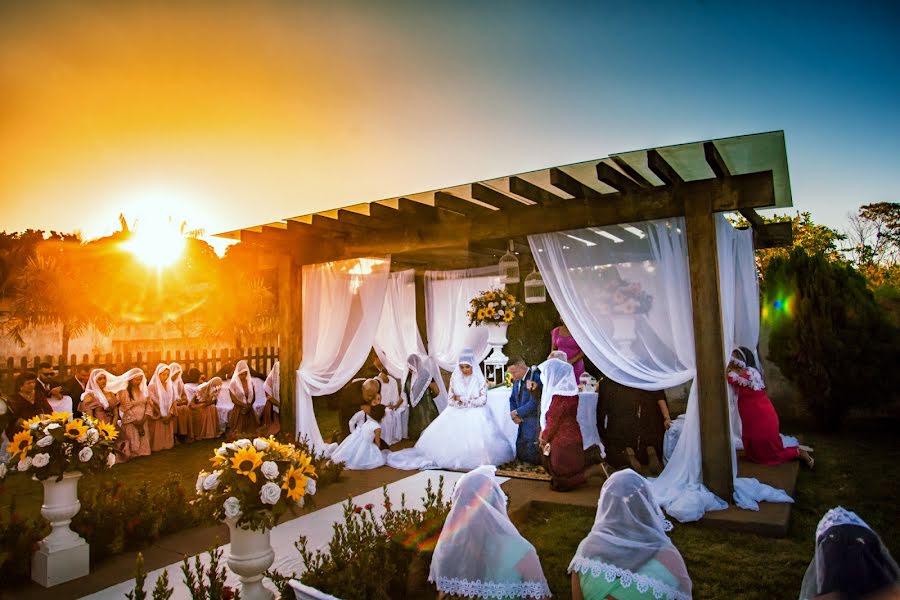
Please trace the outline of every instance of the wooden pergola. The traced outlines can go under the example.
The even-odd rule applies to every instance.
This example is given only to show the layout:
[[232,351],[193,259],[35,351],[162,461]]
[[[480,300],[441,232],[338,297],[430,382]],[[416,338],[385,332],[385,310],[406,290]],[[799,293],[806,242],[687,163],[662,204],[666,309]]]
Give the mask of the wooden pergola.
[[[416,268],[419,329],[424,333],[424,270],[494,265],[511,239],[519,251],[528,252],[527,235],[677,217],[685,217],[690,272],[701,424],[703,479],[708,488],[722,498],[732,498],[733,474],[729,451],[730,437],[718,277],[715,212],[740,212],[752,225],[757,249],[791,244],[791,223],[765,224],[755,209],[792,206],[783,131],[778,131],[621,153],[597,160],[545,169],[293,217],[218,235],[256,245],[278,265],[279,357],[285,373],[292,373],[300,366],[302,347],[302,266],[335,260],[392,254],[392,268]],[[295,407],[291,401],[282,404],[282,428],[294,431]],[[281,377],[281,398],[295,398],[295,377]]]

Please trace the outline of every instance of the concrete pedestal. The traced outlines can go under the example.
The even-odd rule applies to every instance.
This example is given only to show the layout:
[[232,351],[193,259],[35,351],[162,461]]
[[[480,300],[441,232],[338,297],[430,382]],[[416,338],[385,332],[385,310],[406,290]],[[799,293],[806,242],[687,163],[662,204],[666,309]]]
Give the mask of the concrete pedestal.
[[82,539],[80,544],[67,548],[53,551],[49,551],[43,547],[34,553],[32,560],[31,576],[33,581],[45,587],[51,587],[89,574],[89,560],[90,556],[89,545]]

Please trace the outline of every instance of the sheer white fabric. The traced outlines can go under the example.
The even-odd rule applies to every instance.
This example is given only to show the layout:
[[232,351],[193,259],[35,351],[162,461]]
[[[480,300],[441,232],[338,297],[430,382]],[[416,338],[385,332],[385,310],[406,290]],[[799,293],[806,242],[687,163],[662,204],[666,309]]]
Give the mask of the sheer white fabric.
[[577,396],[579,392],[572,365],[565,360],[552,358],[539,365],[541,385],[542,384],[540,423],[541,430],[546,429],[546,414],[555,395],[568,396]]
[[176,392],[175,387],[169,379],[163,384],[160,375],[163,371],[168,371],[171,377],[170,367],[166,364],[160,363],[157,366],[148,386],[149,395],[159,409],[161,417],[165,417],[169,416],[176,398],[175,394]]
[[[548,290],[569,329],[588,358],[606,375],[618,383],[639,389],[660,390],[692,381],[696,373],[689,271],[684,218],[529,236],[529,243]],[[691,386],[684,425],[678,442],[661,476],[651,482],[655,497],[669,514],[680,521],[696,521],[708,510],[724,509],[728,505],[702,485],[698,402],[696,386]],[[741,320],[741,339],[754,348],[751,300],[741,305],[743,310],[737,311],[738,280],[744,295],[756,273],[743,265],[740,275],[735,273],[738,266],[753,261],[752,239],[732,229],[720,214],[717,225],[719,233],[720,285],[725,293],[722,300],[725,358],[729,356],[735,341],[736,321]],[[752,480],[736,480],[735,502],[750,509],[759,500],[790,500],[785,493]]]
[[[105,388],[101,388],[97,380],[100,375],[106,376],[106,385],[108,388],[110,380],[115,380],[116,376],[103,369],[93,369],[90,374],[88,381],[85,387],[85,391],[82,393],[81,400],[85,400],[89,396],[95,398],[105,409],[109,409],[109,403],[104,391]],[[117,390],[111,394],[121,390]],[[120,389],[125,389],[124,386]]]
[[405,437],[403,430],[403,415],[406,410],[406,403],[402,404],[395,409],[391,407],[400,401],[399,385],[396,379],[388,375],[388,382],[384,382],[379,375],[379,380],[381,384],[381,403],[385,408],[385,416],[381,419],[382,439],[386,444],[392,445],[398,442]]
[[[216,405],[220,429],[224,431],[227,425],[228,416],[235,406],[231,398],[231,386],[234,379],[234,373],[225,385],[224,383],[219,390]],[[252,386],[253,407],[258,419],[264,408],[265,404],[264,381],[258,378],[251,377],[249,382]]]
[[634,585],[642,594],[650,589],[655,597],[670,600],[688,600],[691,596],[692,584],[682,557],[667,535],[672,526],[664,517],[653,495],[647,480],[629,468],[615,473],[605,482],[601,490],[595,521],[591,531],[579,545],[567,570],[598,578],[602,576],[608,583],[618,578],[620,586],[628,588]]
[[432,381],[438,386],[439,393],[433,400],[439,412],[446,408],[448,400],[448,395],[439,366],[434,358],[423,354],[411,354],[408,358],[407,365],[413,376],[409,396],[407,400],[412,407],[417,406]]
[[412,354],[424,354],[425,350],[416,319],[415,270],[407,270],[390,273],[381,318],[376,332],[374,348],[389,374],[401,382],[405,381],[408,372],[407,357]]
[[551,594],[535,549],[517,530],[507,515],[506,497],[496,480],[494,467],[482,466],[459,478],[451,497],[452,507],[448,515],[436,546],[431,564],[429,579],[442,593],[466,597],[497,598],[548,598]]
[[173,362],[169,365],[170,373],[170,380],[172,384],[176,401],[186,396],[185,385],[183,381],[183,367],[178,363]]
[[268,396],[272,397],[275,401],[276,405],[279,404],[280,392],[280,362],[276,360],[264,383],[264,393]]
[[376,332],[382,315],[390,267],[390,257],[377,258],[364,258],[304,266],[302,276],[303,334],[302,363],[297,371],[296,414],[296,430],[299,438],[306,438],[318,453],[324,451],[325,445],[318,427],[313,409],[312,397],[334,393],[347,384],[363,365],[375,341]]
[[[228,385],[228,390],[240,403],[252,405],[256,400],[256,392],[250,374],[249,366],[245,360],[241,360],[237,364]],[[242,374],[246,375],[245,381],[240,378]],[[244,389],[245,384],[247,389]]]
[[473,350],[476,364],[480,364],[487,356],[490,351],[488,344],[488,329],[484,326],[468,326],[468,314],[470,300],[481,292],[501,286],[498,266],[481,268],[445,271],[425,271],[426,323],[429,355],[435,358],[442,369],[450,372],[455,366],[457,358],[462,350],[467,348]]

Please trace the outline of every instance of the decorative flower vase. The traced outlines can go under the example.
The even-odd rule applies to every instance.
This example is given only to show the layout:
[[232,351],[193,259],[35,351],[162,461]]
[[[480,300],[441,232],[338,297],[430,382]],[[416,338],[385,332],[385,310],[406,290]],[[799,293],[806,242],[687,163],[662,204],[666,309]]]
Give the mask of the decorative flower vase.
[[508,362],[509,358],[503,353],[503,347],[508,341],[506,335],[508,327],[508,323],[502,323],[498,324],[490,324],[486,325],[488,332],[488,341],[491,351],[485,361],[485,365],[498,366],[505,366]]
[[230,552],[227,559],[227,564],[231,571],[238,575],[241,582],[241,597],[245,600],[270,600],[274,599],[274,594],[263,586],[262,582],[264,572],[274,563],[274,553],[270,541],[270,530],[257,531],[247,530],[236,525],[237,519],[224,519],[230,530]]
[[41,515],[51,523],[52,531],[48,536],[39,542],[37,550],[32,557],[32,579],[44,587],[49,587],[87,575],[89,571],[89,547],[85,540],[69,528],[71,520],[80,510],[80,504],[77,493],[77,484],[82,475],[80,472],[67,472],[59,482],[55,476],[42,481],[44,489],[44,498],[41,510]]

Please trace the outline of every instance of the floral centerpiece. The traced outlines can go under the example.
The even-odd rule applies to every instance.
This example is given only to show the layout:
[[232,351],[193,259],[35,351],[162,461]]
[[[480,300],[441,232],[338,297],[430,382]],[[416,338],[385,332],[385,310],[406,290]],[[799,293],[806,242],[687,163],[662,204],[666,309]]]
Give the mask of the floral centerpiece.
[[[41,414],[23,422],[21,430],[14,435],[7,448],[11,471],[14,462],[16,472],[28,472],[41,481],[54,477],[60,482],[68,472],[90,472],[112,467],[115,463],[114,444],[119,433],[113,425],[85,416],[75,419],[71,413],[57,412],[50,414]],[[6,474],[6,469],[0,469],[0,479]]]
[[481,293],[470,301],[471,310],[468,310],[469,326],[475,325],[512,323],[514,319],[524,317],[524,306],[516,300],[515,296],[501,289],[493,289]]
[[214,508],[216,518],[223,520],[233,520],[238,528],[255,531],[260,531],[272,528],[280,515],[290,508],[303,507],[306,497],[316,493],[316,474],[311,457],[291,444],[281,443],[271,438],[240,439],[230,443],[223,443],[210,460],[213,465],[213,472],[201,471],[196,482],[197,495],[204,501],[209,501]]

